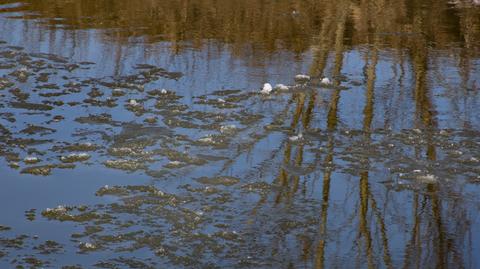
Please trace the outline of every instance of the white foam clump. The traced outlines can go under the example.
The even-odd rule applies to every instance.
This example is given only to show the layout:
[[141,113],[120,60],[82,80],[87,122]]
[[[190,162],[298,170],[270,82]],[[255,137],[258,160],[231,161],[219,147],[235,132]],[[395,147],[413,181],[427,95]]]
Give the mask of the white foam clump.
[[299,74],[295,76],[295,79],[298,80],[310,80],[310,76],[302,74]]
[[50,213],[48,212],[63,213],[67,212],[67,210],[65,206],[61,205],[60,205],[55,208],[46,208],[45,212]]
[[116,97],[125,95],[126,94],[124,90],[123,92],[123,90],[119,88],[116,88],[112,90],[112,96],[116,96]]
[[166,194],[164,192],[160,190],[156,190],[154,193],[159,196],[163,196]]
[[276,90],[283,91],[288,91],[289,89],[289,87],[283,84],[276,84],[275,87]]
[[325,77],[323,79],[322,77],[321,83],[327,85],[331,85],[332,83],[332,82],[329,78]]
[[198,140],[199,142],[204,143],[213,143],[214,141],[212,136],[210,135],[203,137]]
[[137,106],[140,104],[134,99],[132,99],[129,101],[129,105],[133,106]]
[[96,247],[94,244],[86,242],[87,243],[81,243],[81,247],[85,248],[86,249],[95,249]]
[[32,156],[27,156],[26,158],[25,156],[24,162],[31,163],[35,163],[40,161],[39,158]]
[[293,142],[298,141],[303,139],[303,135],[304,134],[300,133],[297,135],[289,137],[289,140]]
[[135,154],[136,152],[135,150],[129,147],[114,147],[110,149],[111,152],[115,154],[120,154],[124,155]]
[[437,177],[434,175],[430,174],[426,174],[426,175],[417,176],[416,178],[421,181],[427,183],[433,183],[437,182]]
[[87,153],[72,153],[66,156],[62,156],[61,159],[62,160],[70,160],[74,159],[83,160],[89,159],[91,156]]
[[220,98],[219,98],[216,100],[220,103],[226,103],[226,101],[224,99]]
[[263,86],[262,91],[261,89],[260,93],[265,94],[269,94],[271,93],[273,89],[270,83],[265,83]]
[[19,163],[17,162],[11,162],[8,164],[12,167],[19,167]]
[[126,86],[130,88],[142,89],[142,90],[144,89],[144,85],[131,83],[127,83]]
[[453,153],[457,155],[463,155],[463,152],[459,150],[454,150]]
[[220,127],[220,132],[225,133],[227,133],[233,131],[237,128],[236,126],[232,124],[233,125],[224,125]]
[[174,166],[178,166],[182,164],[182,162],[178,161],[171,161],[167,164]]

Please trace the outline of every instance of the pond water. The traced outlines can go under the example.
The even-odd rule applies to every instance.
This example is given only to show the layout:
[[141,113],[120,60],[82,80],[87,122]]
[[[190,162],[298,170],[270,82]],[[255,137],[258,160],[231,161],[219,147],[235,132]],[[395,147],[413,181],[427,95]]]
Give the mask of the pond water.
[[[0,268],[480,268],[480,145],[480,5],[477,1],[293,0],[160,1],[56,0],[0,1],[0,264]],[[271,94],[260,93],[265,82],[274,85]]]

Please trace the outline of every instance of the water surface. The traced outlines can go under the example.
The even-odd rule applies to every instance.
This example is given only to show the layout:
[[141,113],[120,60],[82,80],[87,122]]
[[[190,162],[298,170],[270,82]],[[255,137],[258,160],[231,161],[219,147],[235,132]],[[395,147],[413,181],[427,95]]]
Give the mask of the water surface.
[[[473,1],[330,1],[282,1],[244,0],[94,1],[8,1],[0,0],[0,267],[5,268],[449,268],[480,268],[480,222],[478,218],[480,198],[480,6]],[[261,95],[260,88],[265,83],[288,85],[288,89]],[[298,79],[297,74],[309,75],[310,79]],[[327,76],[333,83],[321,83]]]

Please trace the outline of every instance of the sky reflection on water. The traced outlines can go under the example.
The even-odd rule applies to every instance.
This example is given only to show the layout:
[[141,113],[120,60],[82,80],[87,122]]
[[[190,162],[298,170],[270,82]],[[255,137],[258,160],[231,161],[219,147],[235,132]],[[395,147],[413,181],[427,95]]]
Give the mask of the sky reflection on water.
[[[54,267],[67,266],[111,268],[206,267],[283,268],[379,267],[384,268],[478,268],[479,235],[480,130],[479,95],[480,73],[480,9],[471,2],[423,1],[259,1],[114,1],[51,1],[0,1],[0,95],[0,167],[1,171],[0,266]],[[264,82],[287,84],[290,90],[265,96],[258,93]],[[295,79],[296,74],[307,74],[313,78],[306,83]],[[325,86],[318,81],[326,75],[334,84]]]

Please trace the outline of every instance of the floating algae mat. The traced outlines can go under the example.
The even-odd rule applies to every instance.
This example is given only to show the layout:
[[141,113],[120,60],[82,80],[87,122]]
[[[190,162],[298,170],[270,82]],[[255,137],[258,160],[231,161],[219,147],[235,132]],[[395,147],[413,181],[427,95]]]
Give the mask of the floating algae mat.
[[480,209],[480,6],[474,1],[346,1],[232,1],[129,1],[0,1],[0,268],[459,268],[480,268],[480,221],[477,216]]

